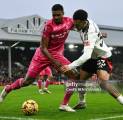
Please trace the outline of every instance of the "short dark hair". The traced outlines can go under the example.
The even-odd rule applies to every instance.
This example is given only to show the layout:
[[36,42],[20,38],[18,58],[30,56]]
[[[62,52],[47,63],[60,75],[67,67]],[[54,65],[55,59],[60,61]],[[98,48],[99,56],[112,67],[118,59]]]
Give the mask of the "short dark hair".
[[80,10],[76,10],[73,15],[73,19],[76,20],[80,20],[84,21],[87,20],[88,16],[88,14],[85,10],[79,9]]
[[56,10],[64,11],[63,6],[60,4],[56,4],[52,6],[52,11],[58,11]]

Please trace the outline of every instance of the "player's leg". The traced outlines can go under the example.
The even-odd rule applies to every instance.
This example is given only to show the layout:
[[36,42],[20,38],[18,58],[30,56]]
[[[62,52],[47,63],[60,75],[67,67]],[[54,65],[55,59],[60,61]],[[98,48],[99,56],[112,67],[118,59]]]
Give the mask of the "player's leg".
[[60,106],[59,105],[59,110],[70,112],[75,112],[75,110],[71,108],[68,104],[71,97],[74,91],[73,89],[75,88],[72,86],[72,82],[75,82],[71,80],[70,80],[66,82],[68,83],[64,84],[66,85],[65,94],[62,102]]
[[42,68],[42,64],[41,61],[40,61],[34,58],[37,58],[37,56],[40,57],[39,55],[40,55],[39,51],[41,51],[37,49],[35,53],[29,66],[28,71],[25,77],[26,78],[20,78],[16,80],[16,81],[9,85],[5,86],[0,95],[0,102],[2,102],[8,93],[12,91],[13,90],[19,89],[19,88],[27,86],[31,84],[35,79],[37,75],[38,75]]
[[0,102],[2,102],[7,95],[9,93],[13,90],[19,89],[19,88],[27,86],[31,84],[35,79],[31,77],[30,78],[27,74],[25,78],[20,78],[16,80],[16,81],[9,85],[6,85],[2,91],[0,95]]
[[81,109],[86,108],[86,98],[85,100],[86,88],[85,84],[86,80],[93,74],[91,74],[81,69],[80,72],[80,80],[78,82],[78,93],[79,99],[78,104],[77,104],[72,108],[77,109]]
[[74,86],[73,85],[75,81],[73,80],[67,80],[65,83],[65,95],[63,100],[61,104],[64,105],[68,105],[69,101],[70,98],[74,91]]
[[123,104],[123,97],[119,91],[110,83],[108,82],[110,75],[107,71],[103,70],[98,70],[97,73],[99,79],[99,83],[102,89],[106,90],[109,94],[110,94],[122,104]]
[[122,104],[123,104],[123,97],[119,91],[110,83],[108,82],[110,75],[110,74],[112,71],[112,59],[110,58],[105,58],[107,59],[101,58],[100,58],[96,61],[97,63],[97,75],[99,79],[99,83],[102,89],[104,89],[116,99]]
[[47,90],[50,83],[50,81],[47,77],[45,87]]
[[78,104],[77,104],[72,108],[77,109],[82,109],[86,108],[87,104],[86,106],[86,101],[85,96],[87,94],[82,92],[82,94],[79,90],[78,95],[78,100],[79,98]]
[[37,82],[38,89],[41,90],[42,88],[42,80],[40,78]]
[[51,79],[52,81],[53,76],[52,75],[48,75],[46,81],[45,88],[49,89],[48,88],[50,84]]
[[43,88],[42,84],[43,76],[40,76],[37,82],[38,90],[40,94],[44,94],[43,90],[42,86]]
[[[68,105],[70,99],[74,91],[72,91],[66,90],[64,97],[59,107],[59,109],[65,111],[70,112],[74,112],[76,111],[69,106]],[[56,55],[56,59],[62,64],[60,65],[65,65],[70,64],[70,61],[62,55],[58,55],[57,57]],[[69,77],[68,78],[74,77],[75,79],[74,75],[75,76],[77,75],[73,73],[75,72],[71,71],[73,72],[71,75],[71,72],[69,73],[64,74]],[[58,70],[60,69],[56,67],[56,69],[60,72],[62,71]],[[70,87],[71,87],[71,86],[70,85]],[[69,88],[68,87],[68,89],[69,89]]]
[[[86,90],[85,81],[83,82],[84,81],[77,83],[80,84],[79,87],[77,85],[78,92],[77,90],[78,94],[78,103],[72,108],[75,109],[82,109],[86,108],[86,100],[85,96],[86,94]],[[81,86],[81,84],[82,84],[82,85]]]
[[[95,73],[96,73],[97,68],[96,70],[97,66],[96,68],[97,62],[98,61],[91,59],[87,60],[81,67],[80,65],[80,80],[84,82],[83,83],[85,83],[85,81],[89,78]],[[79,92],[79,95],[80,101],[83,101],[79,103],[74,107],[76,109],[80,109],[86,107],[86,103],[84,99],[85,94],[86,90],[85,86],[83,86],[85,89],[85,91],[81,92]]]
[[49,94],[51,94],[51,91],[48,90],[48,85],[49,87],[50,83],[51,76],[47,76],[46,82],[44,87],[43,91]]
[[47,67],[45,70],[45,75],[47,76],[46,81],[46,83],[44,87],[44,92],[49,93],[47,94],[51,94],[51,91],[48,90],[48,86],[50,85],[50,81],[52,78],[52,72],[50,67]]

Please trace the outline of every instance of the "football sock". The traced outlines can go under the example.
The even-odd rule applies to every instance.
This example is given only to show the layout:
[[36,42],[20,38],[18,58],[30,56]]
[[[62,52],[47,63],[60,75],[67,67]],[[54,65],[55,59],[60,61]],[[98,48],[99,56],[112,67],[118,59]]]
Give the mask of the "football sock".
[[25,79],[21,78],[19,79],[18,79],[10,85],[7,85],[6,88],[6,92],[8,93],[13,90],[18,89],[21,87],[22,87],[24,80]]
[[85,98],[85,94],[81,93],[83,92],[78,92],[79,100],[79,102],[85,102],[86,101]]
[[76,81],[77,85],[78,94],[79,98],[79,102],[85,102],[85,97],[86,89],[85,82],[87,81],[82,80],[80,81]]
[[117,97],[117,99],[122,105],[123,103],[123,96],[121,95]]
[[67,105],[69,101],[71,96],[72,96],[73,92],[74,91],[66,91],[62,104],[63,105]]
[[71,80],[72,81],[67,81],[66,86],[66,90],[62,104],[63,105],[67,105],[68,104],[71,97],[74,91],[74,87],[76,87],[71,84],[75,82]]
[[39,89],[43,88],[42,87],[42,80],[38,80],[37,83]]
[[121,94],[115,87],[108,82],[106,81],[101,81],[100,83],[100,87],[107,91],[109,92],[107,93],[109,93],[115,98],[119,97]]
[[48,87],[50,83],[51,82],[47,79],[46,81],[45,88],[49,88]]

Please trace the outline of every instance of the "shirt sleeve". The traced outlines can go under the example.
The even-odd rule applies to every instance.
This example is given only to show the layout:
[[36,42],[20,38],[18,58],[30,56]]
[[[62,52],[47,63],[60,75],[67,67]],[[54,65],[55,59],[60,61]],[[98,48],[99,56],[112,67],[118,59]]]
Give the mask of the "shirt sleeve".
[[73,69],[81,65],[89,59],[90,59],[95,45],[96,40],[99,39],[98,34],[99,33],[94,32],[93,33],[89,33],[88,36],[88,40],[84,40],[84,52],[78,59],[74,61],[70,64],[69,63],[69,68],[72,69]]
[[48,24],[46,23],[43,30],[42,37],[45,38],[50,38],[50,36],[52,32],[52,27]]

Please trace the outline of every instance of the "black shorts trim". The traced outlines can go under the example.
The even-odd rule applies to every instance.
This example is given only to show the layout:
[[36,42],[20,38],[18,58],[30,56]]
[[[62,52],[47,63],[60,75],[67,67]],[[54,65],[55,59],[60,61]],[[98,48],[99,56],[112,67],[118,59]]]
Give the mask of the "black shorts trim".
[[112,71],[112,59],[110,58],[99,58],[95,59],[90,59],[85,62],[80,68],[85,71],[89,73],[93,74],[97,72],[97,70],[104,70],[108,72],[109,73],[113,72]]

